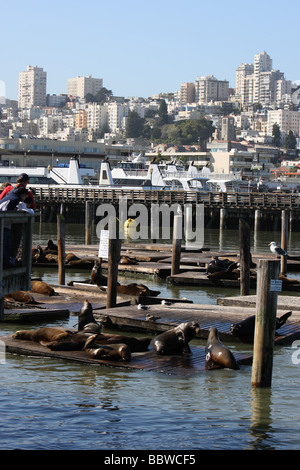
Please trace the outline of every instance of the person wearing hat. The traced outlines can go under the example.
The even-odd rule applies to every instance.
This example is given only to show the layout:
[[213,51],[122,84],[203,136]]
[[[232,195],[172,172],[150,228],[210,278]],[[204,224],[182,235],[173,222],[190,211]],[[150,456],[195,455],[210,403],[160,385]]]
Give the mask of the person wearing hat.
[[[26,187],[29,182],[29,178],[28,174],[24,173],[21,173],[17,179],[17,186],[15,187],[22,187],[26,188]],[[1,200],[13,189],[13,185],[9,185],[1,192],[0,196],[0,200]],[[32,190],[28,190],[28,196],[30,197],[32,201],[30,205],[30,209],[35,209],[36,205],[34,200],[34,196]]]

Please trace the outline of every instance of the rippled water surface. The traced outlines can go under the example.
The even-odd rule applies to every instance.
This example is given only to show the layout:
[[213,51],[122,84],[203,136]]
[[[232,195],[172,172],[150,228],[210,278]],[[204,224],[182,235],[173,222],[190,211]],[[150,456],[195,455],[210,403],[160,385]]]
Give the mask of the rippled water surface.
[[[300,409],[298,403],[300,375],[300,366],[292,362],[293,347],[275,347],[272,384],[271,389],[252,389],[251,384],[251,366],[242,366],[239,371],[217,370],[180,377],[170,376],[157,372],[125,370],[118,368],[87,366],[51,358],[27,357],[7,354],[5,364],[0,364],[1,375],[0,428],[0,449],[97,449],[126,450],[149,449],[153,450],[224,449],[298,449],[300,445]],[[217,296],[235,294],[212,289],[170,287],[165,282],[143,277],[143,283],[154,285],[169,296],[183,296],[200,303],[215,303]],[[42,247],[53,232],[55,225],[45,223],[45,227],[35,226],[35,241],[41,241]],[[223,250],[236,249],[238,241],[238,232],[230,231],[223,239]],[[70,243],[82,243],[84,238],[84,228],[70,227]],[[220,246],[219,231],[210,231],[204,244],[214,249]],[[4,323],[0,334],[9,334],[21,328],[35,328],[43,324],[28,326]],[[263,252],[267,240],[271,241],[269,234],[262,233],[256,245],[257,250]],[[245,345],[228,344],[231,350],[252,354],[251,346]],[[299,253],[299,235],[292,234],[291,249]],[[73,326],[74,316],[66,320],[53,322],[56,326]],[[70,278],[82,277],[82,273],[67,273]],[[57,274],[44,273],[50,280]],[[198,341],[203,347],[205,342]]]

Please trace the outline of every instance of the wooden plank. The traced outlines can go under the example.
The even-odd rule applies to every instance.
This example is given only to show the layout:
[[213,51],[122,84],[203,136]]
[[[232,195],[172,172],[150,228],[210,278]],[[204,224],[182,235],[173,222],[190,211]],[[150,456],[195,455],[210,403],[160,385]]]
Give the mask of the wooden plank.
[[[28,356],[47,357],[77,362],[84,365],[103,366],[116,368],[137,369],[144,370],[172,375],[183,376],[197,373],[205,371],[205,348],[198,346],[191,346],[192,356],[163,356],[156,354],[152,348],[145,352],[141,353],[132,353],[132,358],[130,362],[105,361],[103,360],[90,358],[84,351],[52,351],[36,342],[21,340],[16,340],[10,336],[0,336],[0,338],[5,344],[6,352],[16,354]],[[252,356],[233,352],[239,365],[247,365],[251,364]]]

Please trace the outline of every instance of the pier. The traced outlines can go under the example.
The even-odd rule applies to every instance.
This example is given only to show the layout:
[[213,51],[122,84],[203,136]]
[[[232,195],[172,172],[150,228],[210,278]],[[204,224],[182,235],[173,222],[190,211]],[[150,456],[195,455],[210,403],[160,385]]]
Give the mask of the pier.
[[56,216],[60,213],[64,215],[67,222],[84,223],[86,217],[87,203],[90,203],[91,219],[94,222],[99,220],[96,214],[98,206],[102,204],[110,204],[114,206],[117,214],[120,201],[127,200],[128,207],[134,204],[142,204],[149,209],[153,204],[171,206],[177,203],[181,206],[190,204],[194,212],[197,204],[203,204],[205,217],[205,227],[238,228],[238,218],[250,219],[254,228],[264,230],[277,230],[280,224],[281,212],[286,211],[289,215],[290,230],[298,230],[300,218],[300,194],[287,193],[241,193],[162,190],[116,189],[108,189],[90,186],[50,186],[44,187],[32,185],[35,190],[35,197],[41,221],[50,222],[56,221]]

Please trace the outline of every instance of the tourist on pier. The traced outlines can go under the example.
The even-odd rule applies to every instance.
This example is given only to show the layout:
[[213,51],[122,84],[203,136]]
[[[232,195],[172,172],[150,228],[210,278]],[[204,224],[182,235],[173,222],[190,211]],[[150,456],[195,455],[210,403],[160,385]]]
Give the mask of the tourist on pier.
[[[21,173],[23,174],[20,174],[17,180],[17,183],[16,188],[22,187],[26,188],[26,187],[29,183],[29,176],[25,173]],[[1,192],[0,196],[0,200],[2,200],[13,188],[14,187],[10,184]],[[32,189],[28,190],[28,194],[32,201],[30,207],[31,209],[35,209],[36,205],[35,204],[34,197],[34,193]]]
[[[22,228],[20,224],[8,224],[4,226],[4,233],[3,256],[3,267],[5,268],[10,267],[15,265],[22,234]],[[32,200],[29,195],[27,189],[22,185],[19,187],[9,191],[7,195],[0,201],[0,211],[14,211],[19,209],[23,210],[31,204]],[[25,206],[21,204],[21,208],[19,203],[25,203]],[[35,212],[31,209],[33,214]]]

